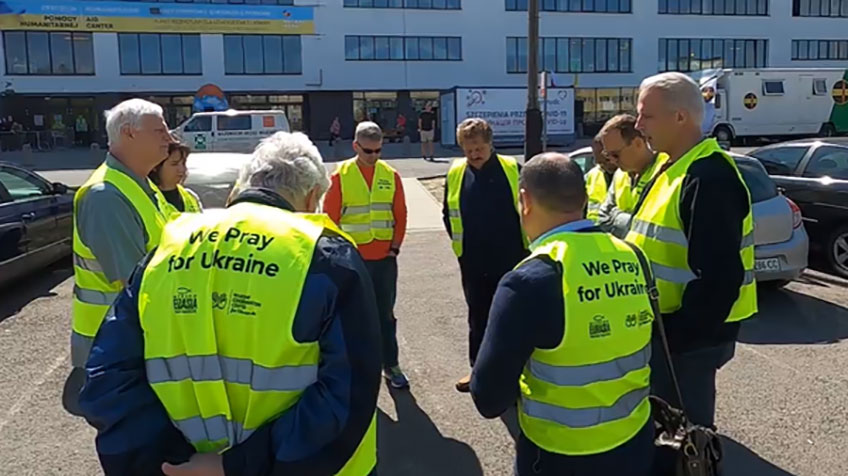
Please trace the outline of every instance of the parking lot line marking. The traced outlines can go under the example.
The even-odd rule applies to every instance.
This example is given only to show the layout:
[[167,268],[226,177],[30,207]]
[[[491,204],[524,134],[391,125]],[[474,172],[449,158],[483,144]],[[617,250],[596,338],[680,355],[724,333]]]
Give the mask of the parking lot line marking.
[[0,422],[0,434],[8,422],[19,412],[21,411],[26,403],[35,393],[60,366],[66,363],[67,359],[67,354],[63,354],[54,361],[53,363],[41,377],[33,382],[27,390],[17,400],[6,413],[6,414]]

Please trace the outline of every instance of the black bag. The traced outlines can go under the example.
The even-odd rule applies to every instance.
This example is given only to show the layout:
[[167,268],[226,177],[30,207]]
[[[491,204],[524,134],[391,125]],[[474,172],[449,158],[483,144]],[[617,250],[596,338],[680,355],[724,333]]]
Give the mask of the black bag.
[[633,249],[643,269],[648,287],[648,293],[655,319],[656,327],[661,339],[669,374],[672,381],[679,408],[676,408],[657,396],[651,396],[653,418],[657,427],[656,446],[670,448],[677,453],[673,476],[721,476],[723,472],[722,467],[723,451],[721,442],[717,434],[713,429],[693,424],[687,419],[681,392],[672,362],[658,301],[658,290],[649,264],[639,248],[628,242],[627,244]]

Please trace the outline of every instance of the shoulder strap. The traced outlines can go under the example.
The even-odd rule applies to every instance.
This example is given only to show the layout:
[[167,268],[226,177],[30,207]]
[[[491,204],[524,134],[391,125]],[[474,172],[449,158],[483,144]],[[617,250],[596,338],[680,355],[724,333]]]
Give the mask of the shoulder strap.
[[641,250],[635,244],[622,240],[633,250],[643,270],[648,288],[648,295],[655,318],[656,327],[661,339],[668,371],[674,388],[678,406],[682,411],[685,417],[686,413],[683,401],[682,395],[671,358],[667,337],[664,326],[658,300],[659,294],[649,263]]

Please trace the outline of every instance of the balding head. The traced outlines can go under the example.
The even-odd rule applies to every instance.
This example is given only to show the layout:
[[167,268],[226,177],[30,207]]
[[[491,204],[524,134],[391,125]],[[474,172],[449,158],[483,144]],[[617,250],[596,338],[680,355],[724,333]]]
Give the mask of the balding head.
[[583,173],[577,164],[565,155],[551,152],[537,155],[527,162],[522,169],[519,182],[521,211],[520,216],[522,225],[528,237],[534,240],[547,231],[562,224],[582,219],[587,198]]
[[524,165],[520,178],[520,188],[524,189],[540,206],[553,213],[569,213],[582,210],[587,200],[583,173],[579,166],[567,156],[559,153],[550,152],[537,155]]

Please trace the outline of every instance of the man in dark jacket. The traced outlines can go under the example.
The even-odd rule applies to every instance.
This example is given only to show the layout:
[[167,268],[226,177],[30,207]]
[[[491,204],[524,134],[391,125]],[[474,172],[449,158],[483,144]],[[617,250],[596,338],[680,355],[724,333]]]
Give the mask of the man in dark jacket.
[[[672,356],[688,416],[695,424],[714,426],[716,372],[733,357],[740,322],[756,313],[756,284],[753,278],[754,245],[752,211],[749,192],[733,160],[718,145],[714,139],[703,139],[701,131],[704,103],[699,87],[690,77],[679,73],[665,73],[646,79],[643,83],[639,94],[637,128],[641,131],[654,151],[667,153],[669,157],[647,187],[634,213],[627,239],[641,247],[651,262],[659,292],[659,301],[667,331]],[[656,346],[653,356],[652,385],[654,392],[674,405],[678,404],[666,370],[662,351]]]
[[95,444],[105,474],[126,476],[261,475],[367,475],[376,469],[375,413],[381,365],[379,324],[371,281],[359,252],[326,217],[301,213],[314,211],[329,183],[319,152],[303,134],[278,133],[262,142],[242,172],[227,209],[210,214],[191,214],[166,226],[162,244],[138,266],[98,332],[86,366],[87,380],[79,402],[88,421],[99,430]]
[[[457,129],[457,138],[466,158],[455,160],[449,171],[445,187],[443,211],[443,221],[453,243],[453,249],[459,260],[463,289],[468,307],[469,339],[469,361],[473,367],[484,334],[491,304],[499,279],[527,255],[517,210],[519,166],[514,158],[496,154],[492,144],[493,132],[489,124],[482,119],[472,118],[462,122]],[[461,392],[469,392],[470,374],[457,381],[456,388]]]

